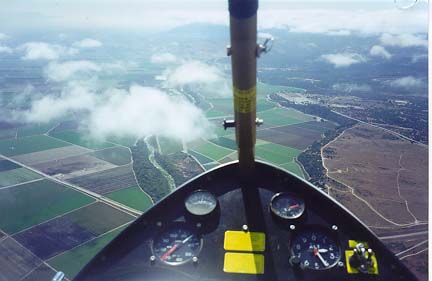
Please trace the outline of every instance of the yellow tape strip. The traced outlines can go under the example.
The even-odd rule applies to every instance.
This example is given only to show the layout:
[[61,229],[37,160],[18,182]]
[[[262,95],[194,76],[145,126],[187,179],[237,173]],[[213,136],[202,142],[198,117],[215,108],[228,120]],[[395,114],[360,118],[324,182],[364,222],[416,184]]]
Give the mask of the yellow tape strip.
[[264,256],[260,254],[242,253],[225,253],[224,262],[224,272],[232,273],[251,274],[264,274]]
[[233,85],[234,99],[234,108],[236,112],[245,113],[249,113],[256,109],[256,88],[255,86],[248,90],[242,90],[238,89],[234,86]]
[[257,232],[232,231],[230,230],[225,232],[224,241],[224,249],[230,251],[244,251],[257,252],[261,252],[265,251],[265,233]]

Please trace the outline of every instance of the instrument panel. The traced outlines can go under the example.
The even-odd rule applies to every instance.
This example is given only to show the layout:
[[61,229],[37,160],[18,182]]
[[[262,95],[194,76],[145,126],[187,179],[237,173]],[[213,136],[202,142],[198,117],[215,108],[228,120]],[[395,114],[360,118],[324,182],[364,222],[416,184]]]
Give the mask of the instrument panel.
[[75,280],[284,280],[404,280],[416,280],[414,276],[401,264],[369,230],[349,212],[322,192],[299,178],[264,163],[257,163],[257,173],[253,179],[239,180],[236,162],[209,172],[189,182],[161,201],[135,221],[88,264]]

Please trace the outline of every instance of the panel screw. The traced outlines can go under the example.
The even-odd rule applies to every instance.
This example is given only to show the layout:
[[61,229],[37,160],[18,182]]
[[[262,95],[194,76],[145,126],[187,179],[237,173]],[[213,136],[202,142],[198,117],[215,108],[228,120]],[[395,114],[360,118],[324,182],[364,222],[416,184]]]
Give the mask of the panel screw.
[[201,223],[197,223],[196,226],[197,228],[201,228],[202,224]]
[[247,225],[243,225],[242,227],[243,231],[247,232],[248,230],[248,226]]
[[195,255],[192,259],[193,263],[197,263],[198,261],[198,259]]
[[340,268],[344,267],[344,264],[341,260],[340,262],[339,260],[338,265]]
[[290,230],[295,230],[296,229],[295,225],[290,225],[289,229],[290,227]]
[[163,226],[162,225],[162,222],[160,221],[159,221],[155,224],[159,227]]
[[339,228],[335,225],[333,225],[332,228],[332,230],[337,231],[338,229]]
[[155,262],[156,258],[153,254],[151,257],[150,255],[150,262]]

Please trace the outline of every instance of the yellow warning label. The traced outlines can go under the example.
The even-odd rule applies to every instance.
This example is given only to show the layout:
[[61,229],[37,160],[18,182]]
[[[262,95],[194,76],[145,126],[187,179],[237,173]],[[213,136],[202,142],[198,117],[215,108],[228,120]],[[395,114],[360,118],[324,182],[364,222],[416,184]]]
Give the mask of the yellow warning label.
[[354,248],[355,248],[357,244],[361,243],[363,244],[365,248],[369,248],[369,246],[368,242],[362,241],[353,240],[349,240],[348,243],[349,244],[348,247],[353,249]]
[[224,272],[232,273],[253,274],[264,274],[264,256],[260,254],[244,253],[225,253],[224,262]]
[[[354,255],[354,251],[352,250],[346,250],[345,253],[346,260],[346,264],[347,272],[351,274],[356,274],[360,272],[357,268],[351,266],[349,261],[350,257]],[[374,254],[371,258],[373,262],[373,266],[369,268],[368,273],[369,274],[378,274],[378,267],[377,260],[375,255]]]
[[224,249],[227,250],[238,251],[242,251],[261,252],[265,250],[265,233],[257,232],[232,231],[231,231],[226,231],[224,239]]
[[242,90],[238,89],[234,86],[233,85],[234,99],[234,108],[236,112],[245,113],[249,113],[256,109],[256,88],[255,86],[248,90]]

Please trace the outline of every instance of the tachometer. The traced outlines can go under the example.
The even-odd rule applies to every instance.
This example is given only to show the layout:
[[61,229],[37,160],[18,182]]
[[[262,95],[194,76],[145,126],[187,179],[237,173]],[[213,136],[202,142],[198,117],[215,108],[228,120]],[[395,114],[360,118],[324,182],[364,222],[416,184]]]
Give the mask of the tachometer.
[[339,245],[331,236],[320,230],[304,230],[297,234],[291,243],[292,258],[294,257],[299,263],[302,268],[306,268],[318,270],[327,269],[332,267],[337,264],[341,257],[341,251]]
[[217,200],[213,194],[207,191],[203,190],[197,190],[188,196],[185,201],[185,206],[188,212],[196,216],[203,216],[208,215],[216,209],[217,205]]
[[172,265],[177,265],[185,263],[191,260],[198,255],[201,249],[202,245],[202,240],[198,236],[190,230],[185,227],[176,225],[162,232],[153,242],[152,249],[155,256],[159,258],[163,262]]
[[270,208],[273,214],[280,218],[285,219],[296,219],[300,217],[304,213],[305,209],[305,204],[304,200],[300,198],[289,193],[278,193],[271,198]]

